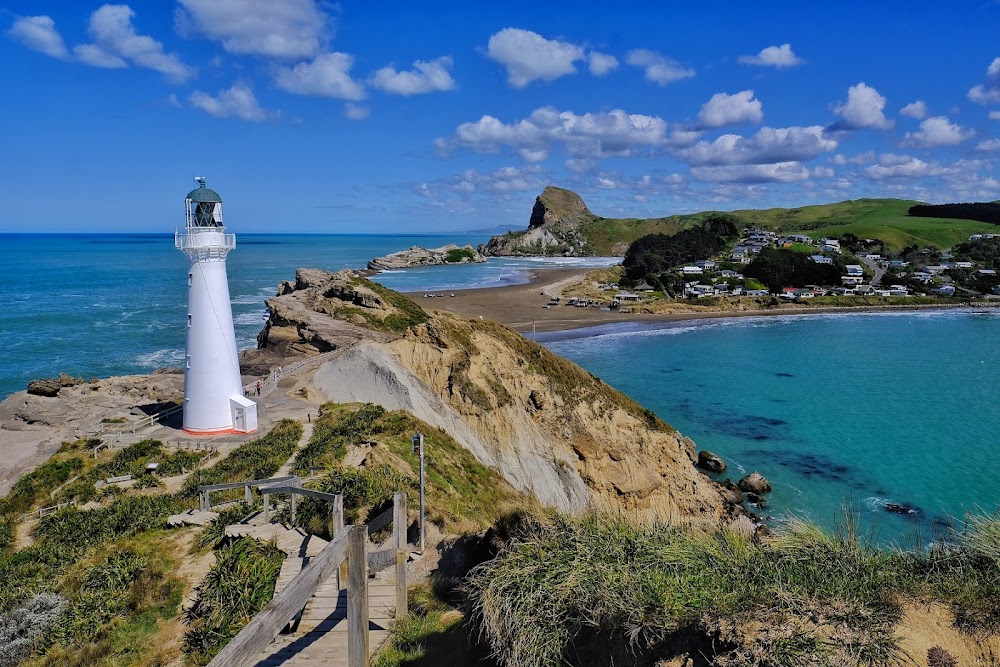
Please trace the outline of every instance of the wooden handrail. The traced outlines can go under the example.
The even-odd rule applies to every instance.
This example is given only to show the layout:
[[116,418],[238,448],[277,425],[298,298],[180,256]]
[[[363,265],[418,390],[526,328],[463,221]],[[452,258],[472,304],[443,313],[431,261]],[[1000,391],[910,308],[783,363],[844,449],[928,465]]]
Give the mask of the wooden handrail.
[[239,482],[225,483],[210,485],[199,486],[197,490],[200,493],[208,491],[226,490],[230,489],[241,488],[245,486],[259,486],[271,483],[281,483],[297,479],[295,476],[286,476],[286,477],[252,480]]
[[[335,572],[348,555],[348,544],[352,547],[348,565],[353,586],[349,589],[347,614],[352,628],[364,617],[364,634],[367,638],[368,623],[367,578],[364,553],[365,545],[364,526],[349,526],[330,543],[229,642],[209,663],[209,667],[244,667],[256,661],[261,653],[304,606],[317,589]],[[360,559],[356,553],[359,540],[360,535]],[[367,665],[367,650],[363,664]]]

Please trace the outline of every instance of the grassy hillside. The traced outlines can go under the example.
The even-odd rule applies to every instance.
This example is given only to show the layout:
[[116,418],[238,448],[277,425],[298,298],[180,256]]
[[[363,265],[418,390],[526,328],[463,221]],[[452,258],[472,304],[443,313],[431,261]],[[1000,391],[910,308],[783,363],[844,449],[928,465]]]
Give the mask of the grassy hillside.
[[[898,250],[914,243],[921,247],[934,246],[940,248],[950,247],[965,240],[972,234],[997,232],[996,225],[970,220],[915,217],[907,216],[908,208],[920,202],[898,199],[861,199],[851,201],[794,208],[785,208],[737,210],[729,213],[746,224],[784,233],[805,233],[817,238],[827,236],[836,238],[850,232],[860,238],[877,238],[883,240],[888,250]],[[658,233],[671,235],[696,225],[719,212],[707,211],[693,214],[646,219],[629,218],[621,219],[599,217],[581,224],[581,230],[597,255],[621,254],[624,246],[645,235]]]
[[737,210],[732,213],[750,224],[785,233],[804,233],[817,237],[825,236],[838,237],[849,232],[861,238],[880,238],[888,248],[898,250],[908,245],[949,247],[967,239],[970,235],[978,233],[996,233],[997,227],[988,223],[955,219],[912,217],[906,215],[909,208],[920,202],[895,199],[861,199],[851,201],[789,209],[781,208],[761,210]]

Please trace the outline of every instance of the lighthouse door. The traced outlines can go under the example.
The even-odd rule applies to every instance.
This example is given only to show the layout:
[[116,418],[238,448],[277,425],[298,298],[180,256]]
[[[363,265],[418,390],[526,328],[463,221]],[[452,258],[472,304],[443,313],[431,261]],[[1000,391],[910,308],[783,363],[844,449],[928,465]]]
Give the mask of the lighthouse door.
[[237,407],[235,411],[234,430],[238,432],[246,432],[245,423],[245,410],[241,407]]

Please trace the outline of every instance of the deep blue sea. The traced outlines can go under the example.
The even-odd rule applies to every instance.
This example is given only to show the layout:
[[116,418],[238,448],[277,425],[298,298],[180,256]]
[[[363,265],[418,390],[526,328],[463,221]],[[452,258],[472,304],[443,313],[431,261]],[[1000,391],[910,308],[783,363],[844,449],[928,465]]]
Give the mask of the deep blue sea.
[[[767,508],[758,513],[775,517],[790,513],[833,527],[847,507],[877,539],[911,546],[918,530],[921,544],[934,537],[942,525],[969,512],[994,512],[1000,504],[996,467],[1000,449],[1000,313],[956,310],[738,318],[656,326],[644,325],[606,329],[611,334],[556,340],[550,335],[544,344],[640,401],[698,444],[726,459],[732,480],[757,469],[775,486]],[[904,516],[885,511],[885,502],[908,505],[915,511]]]
[[[162,366],[181,365],[185,340],[187,260],[174,246],[173,235],[0,235],[0,293],[7,295],[8,304],[0,310],[0,399],[25,387],[29,380],[63,373],[90,378],[145,372]],[[483,235],[263,235],[237,234],[237,248],[228,256],[227,266],[238,348],[254,348],[266,311],[264,299],[274,295],[281,280],[293,280],[298,267],[329,269],[364,268],[370,259],[415,245],[435,248],[448,243],[479,245],[489,239]],[[614,262],[606,258],[564,259],[492,259],[484,264],[409,269],[378,274],[375,280],[401,291],[441,290],[525,283],[529,269],[548,266],[597,266]]]
[[[725,457],[735,479],[744,471],[759,470],[775,484],[765,516],[792,512],[831,526],[846,502],[861,512],[867,526],[876,520],[883,539],[902,540],[918,529],[926,539],[940,524],[969,510],[995,510],[1000,502],[994,462],[1000,451],[1000,315],[953,311],[712,320],[671,326],[633,325],[604,329],[605,335],[545,341],[547,345],[640,401],[699,444]],[[0,312],[0,398],[23,388],[30,379],[64,372],[89,378],[143,372],[182,361],[185,338],[186,260],[169,235],[0,235],[0,289],[9,302]],[[264,301],[282,280],[293,279],[296,267],[361,268],[373,257],[409,247],[484,242],[482,235],[372,236],[240,235],[227,263],[239,347],[253,347],[265,313]],[[379,274],[378,281],[402,291],[440,290],[522,283],[531,267],[605,265],[609,260],[491,259],[487,264],[415,269]],[[911,504],[918,512],[904,517],[883,511],[884,501]]]

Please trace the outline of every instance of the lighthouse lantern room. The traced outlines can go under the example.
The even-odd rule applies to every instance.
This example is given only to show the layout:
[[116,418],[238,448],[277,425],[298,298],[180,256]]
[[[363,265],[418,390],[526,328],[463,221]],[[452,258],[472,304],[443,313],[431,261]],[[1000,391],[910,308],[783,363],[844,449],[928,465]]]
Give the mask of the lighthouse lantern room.
[[190,263],[188,275],[187,344],[186,350],[183,416],[183,427],[186,432],[196,435],[207,435],[231,432],[247,433],[257,430],[257,406],[244,395],[238,359],[225,260],[228,253],[236,247],[235,234],[226,233],[222,215],[222,199],[214,190],[207,188],[203,177],[196,177],[197,187],[185,197],[185,226],[183,232],[175,232],[175,246],[186,254]]

